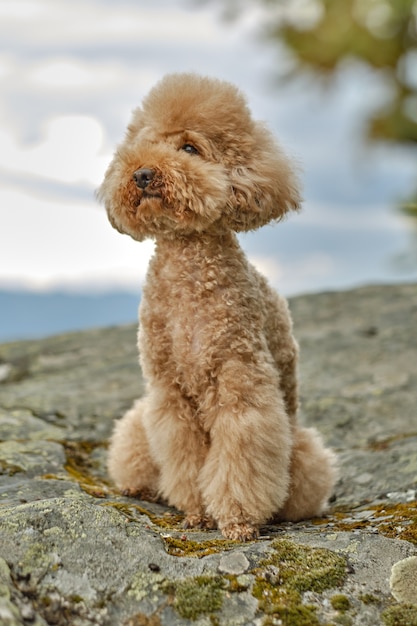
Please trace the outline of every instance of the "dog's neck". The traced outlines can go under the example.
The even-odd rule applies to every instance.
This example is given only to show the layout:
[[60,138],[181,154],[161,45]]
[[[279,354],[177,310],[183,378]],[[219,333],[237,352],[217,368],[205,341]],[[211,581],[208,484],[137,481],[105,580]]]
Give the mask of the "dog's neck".
[[238,273],[246,270],[248,262],[240,247],[235,232],[214,233],[206,231],[202,233],[194,233],[187,236],[181,235],[174,238],[157,237],[155,253],[151,262],[148,275],[150,277],[158,276],[160,281],[163,278],[173,285],[180,286],[183,290],[183,281],[191,281],[194,290],[196,284],[201,284],[201,289],[210,290],[216,285],[224,285],[234,280]]
[[230,231],[221,232],[208,230],[198,233],[194,232],[189,234],[178,234],[174,237],[157,236],[156,241],[156,253],[161,256],[176,254],[182,258],[184,251],[188,251],[188,254],[199,256],[203,254],[206,258],[211,258],[227,256],[231,253],[235,254],[240,248],[237,238],[234,232]]

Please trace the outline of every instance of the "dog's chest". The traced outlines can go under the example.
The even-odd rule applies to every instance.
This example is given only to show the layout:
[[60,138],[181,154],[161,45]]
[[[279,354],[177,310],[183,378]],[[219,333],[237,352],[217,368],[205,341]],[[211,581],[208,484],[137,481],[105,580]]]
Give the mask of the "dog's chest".
[[204,365],[207,365],[207,360],[215,342],[214,323],[212,316],[216,297],[212,294],[202,301],[198,301],[185,297],[181,298],[176,302],[176,306],[172,308],[167,327],[171,337],[172,345],[174,354],[179,362],[183,364],[189,364],[196,367],[201,359]]
[[[233,292],[229,285],[230,279],[225,271],[219,271],[205,264],[195,263],[183,268],[167,265],[158,268],[157,273],[151,272],[148,276],[147,286],[144,293],[146,315],[142,315],[143,331],[152,335],[153,341],[153,353],[164,351],[164,358],[171,363],[175,361],[176,367],[186,375],[192,370],[193,374],[215,367],[216,353],[220,350],[230,328],[232,312],[236,313],[237,305]],[[158,327],[158,337],[154,334]]]
[[173,353],[177,361],[183,366],[198,367],[200,360],[205,368],[207,361],[219,335],[218,325],[222,326],[224,318],[222,295],[225,290],[224,287],[217,286],[213,278],[208,282],[202,283],[196,273],[194,276],[190,276],[170,291],[169,304],[166,311],[167,315],[167,331],[170,336]]

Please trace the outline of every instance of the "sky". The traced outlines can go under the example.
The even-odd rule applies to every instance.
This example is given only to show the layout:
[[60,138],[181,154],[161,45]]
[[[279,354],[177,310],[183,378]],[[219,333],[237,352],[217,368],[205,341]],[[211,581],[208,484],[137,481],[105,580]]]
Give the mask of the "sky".
[[[139,290],[154,246],[150,241],[138,243],[112,229],[94,194],[133,111],[148,91],[166,72],[192,71],[232,81],[246,94],[255,118],[265,120],[289,154],[301,164],[305,198],[303,211],[280,223],[240,237],[242,245],[253,263],[286,295],[367,284],[417,279],[417,231],[394,207],[414,186],[417,156],[404,150],[366,146],[361,139],[365,115],[388,94],[383,80],[365,68],[346,65],[332,87],[323,91],[312,79],[277,87],[272,78],[289,63],[285,54],[261,43],[255,34],[260,9],[248,9],[237,23],[222,22],[216,4],[173,0],[0,0],[0,288],[61,289],[86,292],[114,289]],[[304,18],[308,3],[297,1],[299,20]]]

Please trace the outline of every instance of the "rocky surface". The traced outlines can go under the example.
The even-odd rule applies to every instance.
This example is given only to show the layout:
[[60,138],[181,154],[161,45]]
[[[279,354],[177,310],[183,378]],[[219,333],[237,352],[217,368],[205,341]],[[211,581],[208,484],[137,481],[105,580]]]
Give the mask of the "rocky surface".
[[329,293],[295,298],[290,302],[301,350],[302,421],[316,425],[339,454],[341,470],[334,501],[326,519],[264,527],[259,541],[243,544],[225,541],[217,531],[183,531],[178,511],[117,495],[107,480],[105,468],[106,442],[114,421],[144,389],[136,359],[135,327],[113,328],[0,346],[0,624],[13,626],[26,624],[151,626],[183,624],[321,625],[417,625],[417,508],[417,286],[372,287],[341,293]]

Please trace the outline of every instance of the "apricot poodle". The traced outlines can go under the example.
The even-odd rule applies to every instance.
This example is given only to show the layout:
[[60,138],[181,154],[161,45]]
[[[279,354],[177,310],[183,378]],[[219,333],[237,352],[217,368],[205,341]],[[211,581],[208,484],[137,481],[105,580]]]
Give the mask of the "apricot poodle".
[[255,229],[300,207],[299,183],[291,165],[266,128],[252,119],[244,98],[232,84],[192,74],[172,74],[156,85],[134,113],[124,140],[118,148],[98,192],[114,228],[140,241],[152,237],[156,243],[140,305],[139,348],[140,360],[147,383],[146,393],[116,424],[110,444],[108,464],[110,475],[122,493],[146,499],[161,498],[186,513],[185,527],[219,528],[227,539],[250,540],[258,536],[260,525],[271,519],[294,520],[321,515],[335,482],[334,454],[325,448],[317,431],[297,424],[297,349],[286,301],[271,289],[266,280],[251,265],[240,248],[235,233]]

